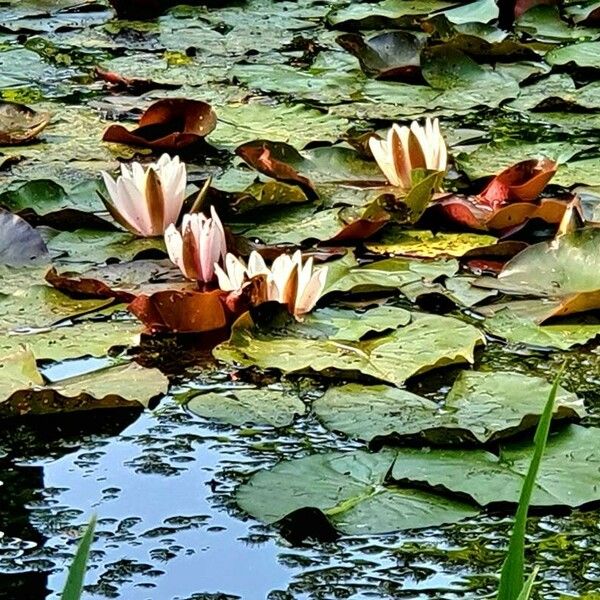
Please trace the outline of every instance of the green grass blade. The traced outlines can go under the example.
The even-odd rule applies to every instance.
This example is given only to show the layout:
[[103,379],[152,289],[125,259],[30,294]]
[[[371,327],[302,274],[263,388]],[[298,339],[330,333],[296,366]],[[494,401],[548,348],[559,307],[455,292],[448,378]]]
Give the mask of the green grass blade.
[[561,375],[562,369],[554,382],[547,402],[539,422],[534,439],[535,448],[530,466],[522,488],[514,526],[509,545],[508,553],[502,568],[497,600],[518,600],[524,587],[525,538],[527,517],[535,482],[546,445],[552,419],[554,405]]
[[537,576],[538,568],[536,567],[531,574],[525,583],[517,599],[518,600],[529,600],[533,589],[536,576]]
[[80,600],[82,594],[85,574],[87,569],[87,562],[96,524],[96,516],[94,515],[90,521],[79,544],[76,554],[70,568],[65,586],[61,596],[61,600]]

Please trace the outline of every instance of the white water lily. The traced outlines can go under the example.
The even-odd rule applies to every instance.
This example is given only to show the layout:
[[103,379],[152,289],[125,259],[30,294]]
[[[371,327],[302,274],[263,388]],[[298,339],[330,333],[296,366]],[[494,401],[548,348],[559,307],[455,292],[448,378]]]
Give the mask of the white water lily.
[[173,223],[169,225],[164,235],[167,249],[171,261],[180,268],[185,277],[189,279],[205,282],[213,281],[215,274],[215,264],[221,263],[226,255],[226,238],[223,226],[215,210],[211,206],[211,219],[200,213],[184,215],[182,221],[181,234]]
[[275,301],[286,305],[292,314],[298,317],[311,311],[318,301],[325,286],[328,267],[313,268],[313,259],[309,258],[303,265],[301,252],[297,250],[291,258],[288,254],[283,254],[276,258],[269,270],[261,255],[257,252],[252,252],[247,265],[241,260],[230,254],[225,258],[225,270],[215,264],[215,270],[219,283],[220,288],[226,291],[239,291],[247,281],[258,276],[265,276],[264,296],[259,300],[264,301]]
[[104,203],[113,218],[122,226],[138,236],[149,237],[162,235],[170,224],[177,222],[184,202],[186,183],[186,165],[177,157],[171,159],[168,154],[163,154],[157,162],[149,165],[145,170],[139,162],[131,163],[131,170],[125,165],[121,165],[121,174],[115,181],[107,172],[101,172],[109,195],[109,199],[103,198]]
[[438,119],[432,120],[427,117],[424,127],[413,121],[409,127],[394,124],[388,131],[387,138],[382,140],[374,136],[369,139],[369,145],[374,158],[391,185],[407,190],[412,187],[412,170],[417,169],[424,169],[445,172],[447,168],[447,151],[446,144],[440,130]]

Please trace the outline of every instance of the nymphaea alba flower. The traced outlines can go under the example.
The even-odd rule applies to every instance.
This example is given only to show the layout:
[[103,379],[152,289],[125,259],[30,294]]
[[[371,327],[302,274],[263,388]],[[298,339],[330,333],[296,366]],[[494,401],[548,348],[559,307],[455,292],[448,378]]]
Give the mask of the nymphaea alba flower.
[[125,165],[121,165],[121,174],[115,181],[107,172],[102,173],[110,199],[103,198],[104,203],[113,218],[126,229],[139,236],[148,237],[163,235],[168,226],[178,220],[185,197],[186,179],[186,165],[176,157],[172,159],[164,153],[157,162],[149,165],[145,170],[139,162],[133,162],[130,169]]
[[447,150],[445,141],[441,134],[438,119],[432,120],[427,117],[424,127],[413,121],[409,127],[395,124],[389,129],[386,140],[375,137],[369,138],[369,145],[374,158],[391,185],[407,190],[413,186],[412,174],[413,170],[420,169],[431,171],[445,172],[447,168]]
[[297,251],[292,257],[284,253],[275,259],[270,270],[258,252],[252,252],[247,265],[241,260],[230,254],[225,258],[225,269],[221,269],[219,265],[215,266],[220,288],[226,291],[239,291],[247,281],[260,276],[264,277],[265,285],[261,287],[263,294],[259,302],[275,301],[287,306],[290,313],[297,317],[304,315],[312,310],[320,297],[325,286],[328,267],[313,268],[313,258],[308,259],[303,264],[301,252]]
[[171,261],[178,266],[186,278],[207,283],[213,280],[215,275],[215,264],[223,263],[226,253],[226,238],[223,226],[215,210],[211,206],[211,217],[208,218],[202,213],[184,215],[182,221],[181,234],[174,223],[170,224],[164,234],[166,247]]

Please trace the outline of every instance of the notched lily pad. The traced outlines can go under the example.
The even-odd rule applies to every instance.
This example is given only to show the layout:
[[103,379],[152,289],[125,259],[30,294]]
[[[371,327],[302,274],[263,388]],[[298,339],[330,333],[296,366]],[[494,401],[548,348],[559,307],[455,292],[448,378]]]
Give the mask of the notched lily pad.
[[387,475],[394,462],[395,454],[389,451],[372,454],[363,452],[319,454],[295,460],[281,462],[271,470],[259,472],[238,489],[236,499],[241,508],[256,518],[267,523],[275,523],[288,516],[304,508],[311,508],[320,510],[335,528],[346,534],[371,534],[434,526],[458,521],[476,514],[477,510],[472,506],[432,492],[389,485],[386,481]]
[[0,418],[118,408],[137,408],[148,407],[152,400],[165,394],[168,388],[168,379],[156,369],[145,368],[135,363],[123,364],[109,367],[46,385],[35,365],[35,360],[30,350],[25,349],[2,358],[2,370],[8,370],[9,376],[0,378]]
[[[349,322],[345,327],[347,332],[342,338],[315,336],[314,331],[319,324],[319,311],[313,314],[307,331],[302,325],[288,325],[283,329],[271,326],[263,327],[256,324],[248,312],[233,325],[231,338],[213,351],[214,357],[225,362],[245,367],[256,366],[263,369],[276,368],[284,372],[313,371],[324,374],[351,376],[368,376],[399,386],[412,376],[440,367],[467,362],[473,363],[475,347],[485,341],[477,328],[453,318],[434,315],[412,314],[410,323],[400,326],[388,322],[387,328],[393,328],[391,332],[365,338],[350,335],[356,328]],[[373,310],[360,315],[364,326],[368,326],[369,315]],[[349,320],[355,320],[357,316],[353,311],[346,311]]]
[[198,416],[237,426],[248,424],[270,425],[274,427],[284,427],[292,423],[296,415],[303,415],[305,411],[305,406],[296,393],[289,390],[273,388],[256,388],[238,387],[218,391],[199,392],[188,399],[185,405],[187,409]]
[[140,118],[138,127],[131,132],[121,125],[112,125],[104,132],[103,141],[150,148],[159,151],[177,151],[200,142],[216,127],[217,117],[211,106],[205,102],[180,98],[171,98],[156,102],[149,107]]
[[[513,373],[497,372],[462,372],[442,405],[407,391],[385,386],[366,386],[355,383],[329,389],[313,405],[316,414],[327,427],[354,437],[370,441],[377,439],[419,438],[429,443],[443,445],[486,443],[511,436],[519,432],[535,427],[548,396],[551,386],[542,379]],[[555,406],[554,419],[577,419],[586,415],[582,400],[560,387]]]
[[0,102],[0,145],[15,145],[27,143],[36,138],[39,134],[46,127],[50,120],[50,114],[46,112],[37,112],[25,105],[11,102]]

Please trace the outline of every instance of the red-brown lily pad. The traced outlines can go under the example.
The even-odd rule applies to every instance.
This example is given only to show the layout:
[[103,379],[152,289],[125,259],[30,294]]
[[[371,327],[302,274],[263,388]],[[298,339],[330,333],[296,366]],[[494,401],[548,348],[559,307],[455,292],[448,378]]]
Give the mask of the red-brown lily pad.
[[164,332],[181,333],[201,333],[225,328],[232,322],[233,316],[225,304],[227,294],[220,290],[206,291],[188,290],[184,291],[172,290],[164,290],[147,295],[141,294],[129,304],[128,309],[145,325],[147,330],[152,333]]
[[294,148],[286,144],[276,144],[262,139],[239,146],[236,150],[236,154],[242,158],[248,165],[260,172],[272,178],[285,183],[298,185],[309,198],[317,198],[317,193],[313,182],[298,171],[293,164],[302,164],[305,160]]
[[33,140],[48,124],[50,120],[50,114],[46,112],[38,112],[22,104],[10,102],[0,102],[0,145],[15,145],[27,143]]
[[104,132],[103,141],[143,147],[158,151],[177,151],[199,143],[216,127],[217,119],[215,112],[209,104],[201,101],[178,98],[161,100],[151,105],[140,118],[139,126],[131,132],[122,125],[112,125]]
[[134,95],[139,95],[148,91],[156,89],[177,89],[177,85],[165,83],[160,83],[147,79],[123,76],[122,74],[106,70],[100,67],[96,67],[94,71],[95,76],[100,80],[104,81],[117,91],[126,91]]
[[497,208],[511,202],[531,202],[538,197],[555,174],[557,169],[557,162],[547,159],[532,159],[520,162],[505,169],[493,178],[483,191],[478,196],[480,202],[493,208]]

